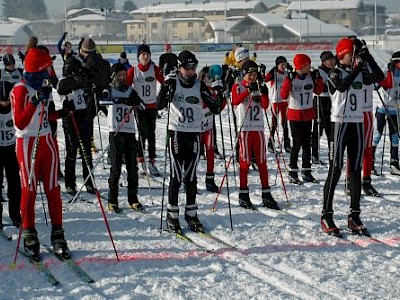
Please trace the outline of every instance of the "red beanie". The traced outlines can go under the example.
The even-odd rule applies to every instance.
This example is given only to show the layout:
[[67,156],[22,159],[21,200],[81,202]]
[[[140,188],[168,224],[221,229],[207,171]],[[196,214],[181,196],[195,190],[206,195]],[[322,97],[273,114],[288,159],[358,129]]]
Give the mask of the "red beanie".
[[294,64],[296,70],[299,70],[303,68],[307,65],[309,65],[311,64],[311,60],[309,56],[305,54],[296,54],[293,60],[293,64]]
[[27,53],[24,61],[25,71],[28,72],[41,72],[48,68],[48,67],[52,65],[52,61],[51,58],[48,53],[43,49],[34,48],[30,48]]
[[348,38],[342,38],[338,43],[336,47],[336,54],[338,58],[338,59],[342,59],[347,53],[352,53],[354,48],[354,41]]

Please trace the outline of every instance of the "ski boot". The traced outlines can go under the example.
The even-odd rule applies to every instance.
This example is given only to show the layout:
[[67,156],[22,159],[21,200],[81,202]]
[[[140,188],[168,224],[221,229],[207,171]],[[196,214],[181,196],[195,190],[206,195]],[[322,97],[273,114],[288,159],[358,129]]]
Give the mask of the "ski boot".
[[310,170],[306,171],[302,171],[301,174],[302,172],[302,177],[305,182],[315,183],[319,183],[318,182],[313,176],[314,175],[312,175]]
[[321,216],[321,226],[323,231],[329,235],[336,236],[334,237],[342,238],[342,234],[340,233],[340,229],[336,226],[333,220],[333,214],[331,213],[327,214],[325,214]]
[[64,230],[61,225],[57,225],[59,226],[54,226],[52,227],[51,236],[52,249],[56,254],[61,256],[64,258],[69,258],[70,256],[69,249],[66,242],[64,234]]
[[75,187],[67,186],[65,192],[70,195],[74,196],[77,192]]
[[390,168],[390,174],[398,176],[400,176],[400,169],[399,162],[397,161],[391,161]]
[[145,209],[143,205],[138,201],[137,202],[129,203],[129,207],[134,210],[137,211],[141,212],[145,211]]
[[151,162],[150,163],[149,161],[148,168],[150,175],[157,177],[160,177],[161,175],[161,174],[156,166],[154,161]]
[[301,182],[298,177],[298,175],[296,171],[289,171],[288,175],[289,177],[289,182],[295,184],[300,185],[301,183]]
[[23,232],[22,232],[24,240],[24,249],[28,256],[35,260],[39,260],[40,258],[40,244],[37,236],[37,232],[35,228],[26,228],[28,229],[23,229]]
[[121,209],[120,209],[118,204],[110,203],[108,203],[108,208],[109,212],[120,213],[122,212]]
[[249,196],[249,192],[248,188],[246,189],[240,189],[239,196],[239,206],[248,209],[254,209],[254,207],[250,200]]
[[90,182],[89,184],[84,185],[86,186],[86,189],[87,193],[95,195],[93,194],[96,194],[94,187]]
[[274,153],[274,148],[272,139],[269,139],[268,142],[268,152],[273,153]]
[[138,175],[141,176],[146,176],[147,174],[144,162],[138,162],[137,167],[138,165]]
[[170,213],[167,213],[167,220],[166,218],[167,229],[171,232],[179,234],[182,234],[182,229],[180,225],[179,218],[173,218]]
[[185,213],[185,221],[187,222],[188,226],[188,227],[191,231],[198,232],[203,232],[204,234],[203,226],[199,220],[197,214],[193,217],[192,217]]
[[280,208],[270,192],[270,191],[269,187],[268,189],[263,189],[262,194],[262,198],[263,206],[267,208],[276,210],[280,210]]
[[371,182],[371,178],[369,177],[365,177],[364,179],[363,177],[363,182],[362,184],[364,192],[366,195],[371,196],[379,197],[380,196],[376,189],[372,186]]
[[216,193],[217,193],[219,189],[217,185],[215,183],[214,178],[214,174],[212,173],[207,173],[206,176],[205,185],[206,183],[206,189],[211,192]]
[[371,236],[367,229],[365,227],[360,219],[359,214],[361,213],[357,212],[357,213],[354,212],[348,215],[348,227],[352,234],[369,237]]
[[284,148],[286,153],[291,153],[292,149],[291,145],[290,144],[290,140],[285,140],[284,143]]

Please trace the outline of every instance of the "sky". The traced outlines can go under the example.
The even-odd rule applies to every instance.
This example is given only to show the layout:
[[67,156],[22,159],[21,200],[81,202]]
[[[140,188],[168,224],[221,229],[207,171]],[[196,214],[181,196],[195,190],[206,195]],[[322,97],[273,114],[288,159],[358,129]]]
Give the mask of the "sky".
[[[74,1],[71,0],[45,0],[48,10],[50,16],[59,16],[64,13],[65,5],[65,1],[67,1],[67,6]],[[398,1],[394,0],[379,0],[378,3],[387,6],[387,13],[392,12],[400,12],[400,6],[398,5]],[[149,5],[154,4],[152,3],[160,2],[164,4],[167,3],[176,3],[181,1],[175,0],[133,0],[137,7],[145,6],[147,1]],[[123,4],[125,0],[116,0],[116,8],[122,8]],[[193,0],[193,2],[202,2],[202,0]],[[269,3],[276,2],[274,1],[263,1]],[[3,3],[3,0],[0,0],[0,3]],[[2,10],[2,6],[0,6],[0,11]],[[371,0],[367,2],[375,2]]]

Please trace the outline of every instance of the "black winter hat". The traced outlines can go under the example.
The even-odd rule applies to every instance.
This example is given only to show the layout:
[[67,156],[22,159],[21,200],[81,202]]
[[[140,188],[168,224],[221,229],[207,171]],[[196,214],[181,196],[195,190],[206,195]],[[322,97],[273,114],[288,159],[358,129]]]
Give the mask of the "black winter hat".
[[275,61],[276,66],[277,66],[281,63],[287,63],[287,59],[283,56],[278,56]]
[[6,81],[1,81],[0,84],[0,100],[3,101],[9,101],[9,96],[11,91],[13,87],[13,86],[10,82]]
[[248,73],[255,72],[259,71],[258,70],[258,66],[257,63],[251,60],[245,62],[242,68],[242,71],[244,75]]
[[181,66],[185,68],[193,68],[198,65],[198,60],[197,60],[195,55],[191,52],[187,50],[183,50],[185,51],[180,52],[178,56],[178,63],[179,67]]
[[321,62],[324,62],[330,59],[335,57],[331,51],[323,51],[320,56]]
[[111,70],[112,76],[116,76],[114,75],[121,71],[126,71],[126,69],[124,65],[120,63],[115,63],[117,64],[112,65]]
[[[400,60],[400,51],[396,51],[398,52],[394,52],[391,58],[391,61],[394,62],[399,62]],[[3,59],[4,61],[4,58]]]
[[14,64],[15,66],[15,59],[12,54],[8,53],[6,53],[2,58],[5,66],[13,65]]
[[151,54],[150,47],[146,44],[142,44],[138,47],[137,56],[138,58],[142,52],[143,53],[145,52]]
[[120,54],[120,58],[126,59],[127,57],[127,56],[126,52],[121,52]]

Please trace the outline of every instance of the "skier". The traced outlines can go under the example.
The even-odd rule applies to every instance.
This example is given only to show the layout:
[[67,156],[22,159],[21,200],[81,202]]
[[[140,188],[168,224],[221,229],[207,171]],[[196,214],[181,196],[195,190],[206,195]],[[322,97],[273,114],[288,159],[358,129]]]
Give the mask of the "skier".
[[[88,112],[88,107],[90,99],[90,94],[92,90],[92,81],[88,72],[83,67],[81,60],[75,54],[68,54],[63,67],[63,76],[60,80],[57,86],[57,91],[60,95],[64,95],[68,101],[73,103],[74,110],[73,114],[78,126],[80,137],[90,166],[88,166],[81,150],[82,168],[83,179],[86,179],[89,174],[88,167],[92,170],[91,139],[93,128],[93,121],[92,117]],[[72,122],[71,116],[66,116],[63,120],[63,125],[66,149],[65,166],[65,183],[66,193],[72,195],[76,195],[76,165],[77,151],[81,147],[77,133]],[[94,194],[95,192],[90,176],[86,183],[86,188],[87,192]]]
[[157,113],[157,81],[162,84],[164,82],[164,78],[162,72],[159,67],[154,64],[151,59],[151,55],[150,46],[143,44],[138,47],[137,56],[139,64],[130,68],[127,75],[127,82],[130,86],[132,83],[134,88],[146,106],[146,110],[140,110],[137,112],[141,145],[139,145],[138,152],[139,174],[145,174],[144,153],[146,142],[148,142],[148,171],[153,176],[159,176],[161,175],[155,164],[156,152],[156,141],[155,137]]
[[[15,151],[16,145],[16,141],[14,125],[12,118],[12,115],[10,101],[10,93],[13,87],[11,83],[7,81],[1,81],[0,84],[0,157],[2,158],[0,161],[0,172],[1,184],[3,181],[3,171],[5,171],[7,182],[7,194],[9,201],[8,206],[9,216],[14,226],[19,227],[21,222],[20,209],[21,187],[19,172],[19,168]],[[2,215],[3,209],[3,205],[1,200],[0,205],[0,216]],[[2,183],[0,186],[0,196],[2,193]],[[3,227],[1,219],[0,220],[0,228]]]
[[168,135],[170,158],[170,176],[169,191],[167,211],[167,226],[170,231],[180,233],[181,229],[179,218],[178,196],[180,187],[183,181],[186,189],[185,219],[190,229],[194,231],[203,231],[202,226],[197,215],[196,193],[197,189],[197,169],[199,156],[201,125],[203,121],[203,106],[207,106],[212,113],[219,113],[223,104],[216,102],[212,96],[208,88],[203,82],[196,78],[196,69],[198,62],[194,54],[186,50],[178,54],[178,72],[175,74],[171,74],[162,86],[158,97],[159,109],[166,108],[169,100],[169,118]]
[[118,184],[121,173],[122,159],[123,153],[125,156],[125,161],[127,170],[128,190],[127,189],[129,208],[140,211],[144,209],[137,196],[138,190],[138,177],[136,155],[138,146],[135,135],[137,129],[132,106],[137,106],[141,104],[141,99],[131,85],[127,85],[126,78],[126,67],[122,64],[118,63],[113,65],[111,69],[112,75],[112,81],[108,89],[104,89],[100,102],[101,105],[109,105],[107,119],[109,131],[109,143],[111,151],[111,166],[109,180],[108,209],[116,213],[120,212],[118,201]]
[[303,151],[302,156],[302,168],[301,172],[303,180],[307,182],[317,182],[311,173],[311,139],[312,121],[315,117],[312,98],[314,93],[318,95],[323,91],[323,81],[317,69],[311,70],[311,60],[306,54],[296,54],[293,60],[295,69],[285,77],[280,93],[282,99],[287,99],[288,103],[288,108],[287,115],[290,125],[293,143],[290,155],[289,172],[289,179],[291,183],[297,184],[301,184],[298,175],[298,168],[297,164],[300,147]]
[[58,111],[49,111],[47,100],[52,89],[47,86],[42,86],[45,80],[49,78],[48,68],[52,65],[52,61],[47,51],[37,48],[29,49],[25,58],[25,67],[23,79],[20,83],[16,84],[11,94],[11,102],[16,133],[16,148],[17,158],[20,168],[22,193],[21,200],[21,211],[24,242],[24,247],[29,254],[38,257],[40,245],[35,227],[35,209],[36,189],[39,178],[42,180],[48,201],[49,211],[52,224],[51,240],[54,251],[62,256],[68,256],[69,252],[64,235],[64,230],[62,226],[62,205],[57,173],[58,157],[56,148],[48,121],[65,116],[68,112],[67,106],[63,103],[63,109]]
[[273,144],[275,132],[277,128],[277,121],[280,114],[281,117],[281,123],[283,130],[283,136],[284,148],[287,153],[290,153],[291,150],[290,141],[287,118],[287,100],[280,97],[280,92],[283,81],[288,72],[292,71],[292,67],[287,63],[287,59],[283,56],[278,56],[275,61],[275,66],[266,74],[265,81],[269,90],[270,97],[269,98],[272,103],[272,125],[269,139],[268,140],[268,151],[272,153],[274,152]]
[[239,83],[235,83],[232,88],[232,105],[235,107],[238,132],[240,175],[239,205],[247,209],[253,208],[249,195],[248,180],[248,174],[253,153],[254,154],[260,177],[262,189],[262,200],[265,207],[273,209],[280,209],[278,205],[271,194],[268,178],[268,171],[266,161],[266,150],[264,130],[264,121],[263,110],[267,109],[269,104],[268,93],[268,88],[257,80],[258,66],[255,62],[248,60],[242,67],[243,80]]
[[1,70],[1,81],[7,81],[11,83],[13,85],[21,81],[22,77],[23,69],[17,68],[16,69],[16,64],[15,59],[13,55],[9,53],[5,53],[2,58],[5,68]]
[[[379,143],[387,120],[388,124],[389,130],[389,136],[391,144],[390,149],[390,173],[393,175],[400,175],[399,157],[398,153],[399,141],[399,127],[398,129],[399,119],[400,91],[400,50],[392,54],[384,80],[380,82],[380,87],[379,92],[384,102],[385,106],[379,101],[378,104],[375,117],[376,117],[377,127],[374,135],[373,144],[373,161],[375,161],[375,154],[376,148]],[[378,174],[376,170],[374,174]],[[374,165],[372,169],[375,169]]]
[[[332,136],[330,150],[330,165],[327,178],[324,187],[324,198],[321,219],[321,225],[324,232],[331,235],[341,237],[340,230],[335,224],[333,218],[333,198],[335,189],[341,174],[342,167],[345,148],[347,148],[347,153],[350,164],[350,182],[351,195],[350,212],[348,216],[348,227],[353,233],[361,235],[369,235],[368,231],[363,224],[360,218],[361,169],[364,147],[364,127],[363,104],[365,100],[364,89],[364,77],[362,71],[367,62],[370,66],[373,72],[379,78],[382,72],[372,57],[365,45],[361,47],[356,47],[354,40],[347,38],[343,38],[338,43],[336,47],[336,54],[338,61],[337,66],[329,74],[328,84],[332,102],[332,111],[331,115],[332,127]],[[360,61],[355,65],[355,56],[359,57]]]
[[[204,117],[202,125],[202,132],[200,138],[200,157],[204,151],[204,146],[206,149],[206,155],[207,163],[206,178],[205,182],[207,190],[214,193],[218,192],[218,187],[215,183],[214,165],[215,155],[216,136],[215,118],[213,114],[208,107],[204,107],[203,113]],[[214,68],[211,71],[220,73],[219,78],[222,76],[222,69],[220,65],[213,65],[210,67],[203,67],[199,73],[198,78],[206,84],[215,99],[218,95],[218,90],[222,91],[224,88],[223,84],[221,80],[214,80],[210,77],[210,68]],[[226,101],[225,97],[220,100]],[[215,69],[219,69],[219,71],[215,71]]]
[[64,46],[62,46],[63,43],[66,38],[67,34],[67,32],[64,32],[57,44],[57,48],[64,62],[70,53],[74,53],[73,51],[71,42],[67,41],[64,44]]
[[324,84],[324,88],[323,92],[319,95],[314,95],[314,109],[316,112],[316,118],[313,123],[313,128],[311,141],[312,145],[312,164],[320,164],[321,162],[319,155],[320,149],[320,145],[319,141],[324,129],[326,135],[329,147],[330,143],[331,133],[331,120],[330,122],[331,108],[332,104],[328,90],[327,80],[329,72],[334,68],[336,61],[335,57],[331,51],[323,51],[320,56],[321,64],[318,68],[320,74],[323,80]]
[[121,52],[119,57],[118,62],[124,66],[127,71],[128,69],[132,67],[128,60],[126,52]]
[[164,53],[160,55],[159,60],[159,68],[164,71],[163,72],[164,76],[166,76],[176,70],[178,65],[178,60],[176,54],[172,53],[172,49],[171,44],[167,43],[163,45],[164,51]]

